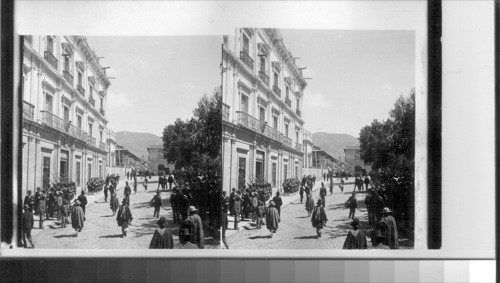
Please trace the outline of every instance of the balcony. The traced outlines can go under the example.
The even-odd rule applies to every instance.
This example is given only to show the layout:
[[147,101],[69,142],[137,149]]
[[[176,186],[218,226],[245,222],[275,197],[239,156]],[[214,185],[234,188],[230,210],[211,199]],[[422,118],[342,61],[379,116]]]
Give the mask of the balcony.
[[69,124],[67,133],[68,132],[71,135],[81,140],[86,141],[87,139],[87,133],[73,125]]
[[267,85],[269,85],[269,76],[263,71],[259,71],[259,75],[258,73],[260,79]]
[[287,104],[290,108],[291,106],[291,100],[287,97],[285,100],[286,106]]
[[45,51],[44,54],[44,59],[47,60],[48,63],[56,69],[57,69],[58,64],[58,60],[56,58],[51,52],[47,51]]
[[102,116],[105,116],[105,110],[102,108],[100,108],[99,111]]
[[89,103],[93,106],[95,107],[95,99],[93,97],[89,97]]
[[64,70],[63,73],[64,78],[72,85],[73,85],[73,77],[68,71]]
[[34,118],[34,105],[31,104],[25,101],[23,101],[23,118],[30,119],[28,120],[33,120]]
[[254,61],[246,52],[242,51],[240,53],[240,58],[249,68],[253,70]]
[[283,134],[277,130],[273,128],[268,125],[267,124],[264,133],[267,136],[279,142],[282,142],[283,138]]
[[106,150],[106,144],[104,142],[100,142],[99,144],[99,148],[102,150]]
[[85,89],[81,86],[83,85],[78,84],[80,85],[77,85],[77,91],[83,96],[85,96]]
[[303,147],[302,144],[298,143],[296,143],[295,146],[295,150],[298,150],[296,151],[302,152],[303,151]]
[[300,109],[296,109],[296,113],[300,118],[301,116],[301,110]]
[[257,119],[244,112],[240,111],[236,111],[237,119],[237,123],[245,127],[257,132],[262,132],[261,127],[260,129],[261,123],[258,119]]
[[91,136],[87,136],[87,143],[95,147],[96,147],[96,138],[95,138]]
[[223,103],[222,106],[222,116],[223,120],[228,121],[229,121],[229,116],[230,106],[226,104]]
[[283,143],[287,146],[291,148],[293,147],[293,143],[291,138],[285,137],[283,137]]
[[273,90],[280,98],[281,96],[281,90],[277,85],[273,85]]
[[41,119],[42,123],[48,125],[48,126],[63,132],[66,132],[66,127],[67,122],[53,114],[47,111],[41,111]]

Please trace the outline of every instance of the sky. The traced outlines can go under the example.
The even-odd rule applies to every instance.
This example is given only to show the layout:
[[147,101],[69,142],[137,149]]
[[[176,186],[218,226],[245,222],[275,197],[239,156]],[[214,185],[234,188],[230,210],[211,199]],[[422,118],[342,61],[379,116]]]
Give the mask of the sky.
[[312,132],[342,133],[358,137],[362,127],[370,124],[374,119],[383,120],[387,119],[396,99],[402,94],[406,96],[415,85],[415,35],[413,31],[364,31],[342,30],[288,30],[281,30],[285,46],[290,50],[294,57],[301,57],[295,61],[298,67],[307,67],[302,71],[305,78],[309,77],[308,84],[304,92],[303,109],[305,124],[305,128]]
[[89,44],[100,58],[101,67],[111,67],[106,70],[108,77],[114,77],[108,90],[106,115],[109,122],[108,127],[115,131],[146,132],[161,136],[165,126],[171,124],[178,118],[184,120],[190,118],[200,98],[206,93],[211,95],[215,87],[220,86],[221,80],[219,67],[221,58],[221,36],[172,36],[128,37],[92,36],[87,38]]

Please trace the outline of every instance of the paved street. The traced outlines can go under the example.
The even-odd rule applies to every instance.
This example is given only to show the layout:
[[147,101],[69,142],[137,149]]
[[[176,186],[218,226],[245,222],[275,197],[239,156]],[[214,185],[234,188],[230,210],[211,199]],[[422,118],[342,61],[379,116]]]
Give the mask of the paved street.
[[[46,227],[44,231],[37,229],[38,225],[38,221],[35,221],[35,225],[33,240],[37,248],[87,248],[91,249],[95,248],[114,249],[148,249],[154,230],[158,227],[156,224],[157,219],[153,217],[153,208],[149,206],[149,202],[156,193],[157,183],[150,183],[148,187],[148,191],[145,191],[142,182],[143,178],[138,178],[139,182],[137,195],[132,192],[130,199],[130,207],[134,218],[127,237],[122,238],[121,228],[117,225],[116,218],[109,207],[109,197],[107,203],[101,198],[90,200],[86,208],[86,219],[84,227],[78,237],[74,237],[75,232],[70,223],[66,228],[61,228],[57,220],[44,222]],[[174,235],[174,248],[180,245],[178,239],[178,226],[171,222],[172,216],[172,212],[169,201],[170,192],[165,191],[161,193],[163,205],[161,209],[160,216],[165,216]],[[205,238],[205,247],[210,249],[219,248],[218,244],[212,239]],[[123,196],[123,186],[119,186],[119,190],[117,194],[121,203]],[[120,181],[120,185],[124,185],[124,181]],[[35,216],[35,220],[39,217]]]
[[[344,193],[341,193],[338,185],[334,185],[334,194],[330,195],[328,186],[328,194],[326,197],[326,210],[328,221],[323,231],[323,238],[317,239],[316,229],[313,227],[305,209],[305,196],[304,203],[300,204],[300,198],[297,194],[293,200],[284,201],[284,205],[289,204],[281,208],[281,221],[277,232],[273,238],[269,238],[270,232],[266,228],[264,224],[259,231],[251,222],[246,222],[247,226],[241,227],[239,232],[232,230],[233,226],[233,221],[229,222],[229,229],[226,237],[228,245],[230,249],[342,249],[351,222],[348,218],[349,210],[344,207],[344,205],[353,190],[354,184],[347,184],[344,189]],[[357,194],[358,206],[356,214],[360,221],[363,229],[369,228],[366,208],[364,204],[364,200],[366,193],[364,192]],[[319,197],[319,188],[321,185],[321,181],[316,181],[316,185],[314,189],[313,196],[315,203]],[[409,248],[404,246],[406,241],[400,239],[400,244],[402,249]],[[368,248],[371,248],[371,243],[368,238]]]

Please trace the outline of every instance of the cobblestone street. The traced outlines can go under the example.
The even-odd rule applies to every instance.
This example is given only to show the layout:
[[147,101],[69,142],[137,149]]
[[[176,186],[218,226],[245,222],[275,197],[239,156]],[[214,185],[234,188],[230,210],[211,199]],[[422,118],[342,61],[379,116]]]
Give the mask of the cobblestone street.
[[[281,208],[281,219],[278,230],[273,238],[269,238],[270,233],[264,224],[260,230],[256,229],[254,223],[248,222],[246,226],[240,226],[240,231],[236,232],[232,230],[234,222],[230,221],[228,231],[227,242],[230,249],[342,249],[347,233],[351,227],[348,217],[349,211],[344,206],[354,188],[354,184],[346,184],[342,194],[338,185],[335,185],[333,190],[334,194],[330,195],[328,186],[328,194],[326,197],[326,211],[328,219],[327,225],[324,229],[322,238],[318,239],[315,228],[313,227],[305,209],[305,195],[304,198],[304,203],[300,203],[300,198],[297,193],[292,201],[286,201],[283,197],[285,207]],[[357,193],[358,208],[356,214],[361,223],[361,227],[365,229],[369,228],[366,208],[364,202],[366,191],[362,191],[361,193]],[[319,188],[321,185],[321,181],[317,181],[313,193],[315,204],[319,197]],[[369,237],[368,240],[368,248],[372,247]],[[337,182],[334,178],[334,184]],[[403,249],[408,247],[399,247]]]
[[[158,227],[156,223],[157,219],[153,217],[153,207],[149,207],[149,202],[156,193],[157,183],[149,183],[147,192],[142,184],[143,178],[138,178],[138,190],[137,194],[132,193],[130,197],[130,206],[133,217],[132,225],[129,228],[128,237],[122,238],[121,228],[117,225],[116,218],[109,207],[109,197],[108,202],[104,202],[103,196],[92,200],[89,199],[89,204],[86,208],[86,219],[83,230],[78,237],[74,237],[75,232],[69,223],[66,228],[61,228],[59,222],[53,218],[45,223],[45,231],[38,229],[38,215],[35,216],[35,228],[33,231],[33,237],[34,243],[37,248],[60,248],[79,249],[83,248],[88,249],[100,248],[105,249],[148,249],[154,230]],[[178,225],[172,223],[172,212],[169,201],[170,191],[162,191],[161,195],[163,204],[160,212],[160,216],[165,216],[168,220],[168,227],[171,228],[174,235],[174,248],[180,245],[178,238]],[[213,249],[219,247],[218,243],[214,242],[212,238],[205,238],[205,248]],[[117,195],[121,203],[123,196],[124,181],[121,181]]]

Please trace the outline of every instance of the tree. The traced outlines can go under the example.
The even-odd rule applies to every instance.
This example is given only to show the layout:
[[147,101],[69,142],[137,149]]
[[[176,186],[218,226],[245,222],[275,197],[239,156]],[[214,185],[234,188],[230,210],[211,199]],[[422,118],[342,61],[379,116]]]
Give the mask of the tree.
[[366,126],[361,129],[359,138],[360,146],[360,155],[365,164],[371,165],[374,170],[382,169],[386,169],[396,173],[412,173],[414,166],[415,126],[415,90],[411,89],[410,94],[405,98],[402,94],[395,102],[394,107],[389,113],[389,119],[380,122],[375,119],[370,125]]

